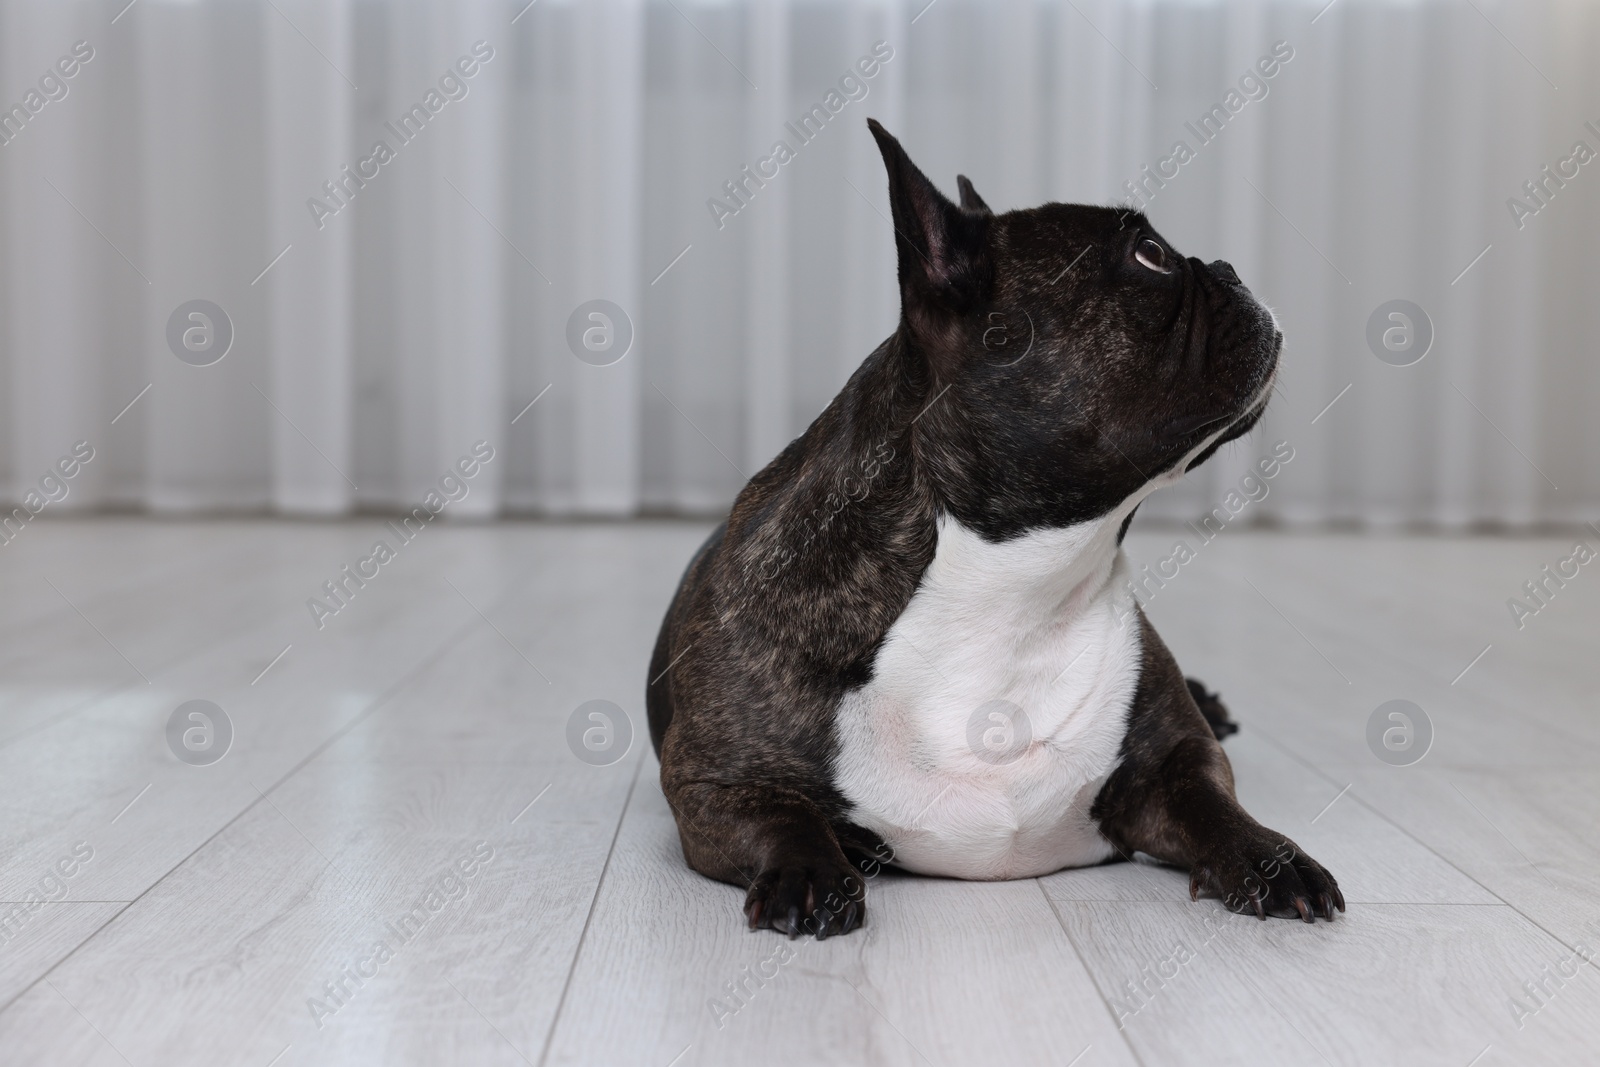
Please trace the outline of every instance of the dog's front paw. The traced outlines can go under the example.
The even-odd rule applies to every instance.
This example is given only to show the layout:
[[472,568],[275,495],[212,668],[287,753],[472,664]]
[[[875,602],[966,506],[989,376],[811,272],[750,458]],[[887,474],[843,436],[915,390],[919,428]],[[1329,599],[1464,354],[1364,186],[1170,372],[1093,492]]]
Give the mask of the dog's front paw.
[[865,882],[841,856],[837,862],[796,863],[767,869],[760,873],[749,887],[744,908],[751,929],[770,928],[795,938],[803,933],[814,934],[819,941],[831,935],[849,933],[865,923]]
[[1316,915],[1332,922],[1334,908],[1345,911],[1345,902],[1333,876],[1289,839],[1264,828],[1253,835],[1213,850],[1193,866],[1190,885],[1191,899],[1196,899],[1202,888],[1217,895],[1232,910],[1243,914],[1252,910],[1263,920],[1268,916],[1299,919],[1312,924]]

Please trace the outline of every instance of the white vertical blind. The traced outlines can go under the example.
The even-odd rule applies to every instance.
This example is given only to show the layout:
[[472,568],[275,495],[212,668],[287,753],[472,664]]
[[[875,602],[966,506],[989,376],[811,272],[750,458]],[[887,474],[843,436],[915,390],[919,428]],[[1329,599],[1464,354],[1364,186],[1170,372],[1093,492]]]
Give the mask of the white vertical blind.
[[[8,285],[3,333],[5,350],[38,352],[32,361],[10,361],[3,394],[7,425],[0,443],[7,461],[29,487],[75,441],[67,427],[87,427],[99,406],[99,351],[107,322],[103,304],[73,300],[64,308],[59,295],[103,293],[112,271],[127,270],[121,261],[107,262],[103,240],[82,223],[77,210],[94,211],[104,206],[103,187],[94,181],[96,142],[92,126],[75,133],[65,128],[47,129],[41,120],[34,129],[6,127],[8,142],[0,147],[0,177],[8,202],[26,199],[30,210],[7,213],[0,223]],[[40,5],[7,9],[0,39],[0,67],[28,71],[30,88],[58,57],[28,46],[31,39],[60,40],[65,47],[74,39],[75,21],[64,7]],[[68,96],[44,104],[39,119],[59,118],[55,111],[82,104],[84,75],[64,80]],[[15,314],[9,309],[53,307],[70,315]],[[49,151],[26,155],[25,139],[37,135]],[[81,487],[60,506],[95,495]],[[22,102],[20,91],[6,103]],[[98,53],[89,64],[106,62]]]
[[[576,230],[571,247],[553,249],[556,291],[566,295],[566,306],[573,307],[592,299],[608,299],[634,318],[645,283],[642,250],[642,185],[648,178],[643,140],[643,114],[646,11],[640,0],[600,0],[575,6],[573,81],[574,141],[566,157],[577,178],[571,202]],[[620,361],[604,366],[579,365],[574,376],[576,455],[574,507],[581,512],[624,515],[638,506],[641,493],[639,420],[643,366],[651,360],[649,334],[634,323],[632,349]],[[540,324],[541,332],[565,348],[565,320]]]
[[[296,257],[269,282],[271,354],[269,378],[256,384],[272,401],[271,502],[283,511],[338,514],[353,505],[358,487],[346,472],[353,470],[353,218],[321,218],[322,229],[308,232],[307,190],[319,190],[325,180],[352,201],[365,194],[367,180],[357,169],[361,157],[352,130],[354,108],[323,108],[324,101],[343,98],[356,87],[344,80],[356,69],[351,6],[344,0],[286,0],[264,20],[269,238],[263,271],[275,257]],[[321,43],[322,56],[300,34]]]
[[[167,5],[132,9],[119,23],[79,31],[105,53],[133,49],[136,80],[114,81],[92,65],[80,73],[82,102],[106,100],[120,112],[118,95],[135,103],[132,113],[112,118],[137,124],[138,138],[131,155],[102,159],[98,169],[110,183],[107,215],[79,220],[108,234],[101,257],[136,272],[144,282],[141,317],[114,322],[103,356],[114,361],[141,350],[150,391],[130,413],[136,419],[124,429],[108,423],[127,399],[107,397],[103,421],[75,433],[107,435],[109,451],[140,447],[131,437],[143,428],[143,502],[153,509],[185,511],[270,504],[275,416],[260,394],[270,392],[276,353],[267,326],[270,290],[248,284],[270,257],[267,241],[264,18],[272,9],[236,4]],[[166,321],[180,303],[207,298],[226,310],[234,327],[231,351],[213,367],[199,368],[180,362],[166,344]],[[42,313],[48,322],[69,312],[55,299],[36,308],[16,307],[19,318]],[[37,121],[69,126],[80,119],[69,96],[61,114],[40,113]],[[72,42],[40,40],[33,45],[41,60]],[[73,169],[64,178],[67,184],[88,180],[95,171]],[[74,305],[95,301],[96,293],[80,290],[69,298]],[[118,252],[108,245],[136,232],[140,239]],[[40,359],[40,352],[12,352],[14,363]],[[32,200],[26,197],[7,206],[11,212],[27,212]],[[138,168],[140,183],[126,182],[127,171]],[[22,81],[19,71],[7,73],[6,85]]]
[[[741,470],[753,474],[788,442],[793,399],[789,379],[789,247],[787,239],[790,200],[781,165],[774,160],[757,172],[762,209],[751,216],[745,229],[750,289],[744,332],[746,439]],[[773,1],[752,3],[746,12],[750,74],[768,85],[766,93],[756,91],[747,109],[744,155],[757,167],[762,158],[771,158],[788,116],[788,94],[778,90],[790,82],[788,5]]]
[[[1190,518],[1217,504],[1276,439],[1296,453],[1250,516],[1296,522],[1539,524],[1600,516],[1593,248],[1600,235],[1600,161],[1583,166],[1519,227],[1506,203],[1582,140],[1598,153],[1600,11],[1576,0],[1267,2],[1263,0],[937,0],[592,0],[224,0],[117,4],[0,0],[0,104],[22,106],[0,145],[0,317],[0,476],[15,501],[78,439],[98,452],[58,507],[325,514],[413,505],[481,438],[497,453],[449,515],[714,512],[817,413],[897,320],[893,248],[880,165],[864,119],[879,117],[948,193],[962,171],[998,211],[1051,199],[1110,203],[1184,139],[1195,152],[1150,202],[1149,216],[1185,253],[1230,260],[1279,315],[1289,341],[1280,392],[1262,430],[1144,509],[1155,516]],[[1433,350],[1412,367],[1380,363],[1364,341],[1368,315],[1392,298],[1418,302],[1433,320]],[[209,367],[180,362],[165,339],[172,311],[196,298],[222,306],[234,331],[229,354]],[[566,343],[568,316],[595,298],[621,306],[633,326],[631,351],[609,367],[579,361]],[[1294,57],[1203,146],[1190,129],[1282,40]],[[56,99],[26,96],[80,40],[93,50]],[[814,105],[838,111],[805,138],[793,130]],[[869,79],[855,65],[877,45],[893,53]],[[392,128],[419,103],[427,122],[404,139]],[[793,157],[747,180],[781,140]],[[381,140],[394,157],[360,170]]]

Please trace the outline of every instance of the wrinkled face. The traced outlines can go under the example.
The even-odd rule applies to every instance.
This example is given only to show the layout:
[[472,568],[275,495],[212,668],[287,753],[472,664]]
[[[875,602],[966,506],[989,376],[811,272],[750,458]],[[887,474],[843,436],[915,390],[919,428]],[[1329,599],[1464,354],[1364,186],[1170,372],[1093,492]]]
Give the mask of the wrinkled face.
[[1021,431],[1015,442],[1034,455],[1012,457],[1022,464],[1089,475],[1097,471],[1116,483],[1109,495],[1122,499],[1149,481],[1190,468],[1251,427],[1264,409],[1282,340],[1270,312],[1253,297],[1228,264],[1183,257],[1141,216],[1092,206],[1051,205],[994,217],[988,234],[994,284],[968,349],[958,387],[982,411],[999,412]]
[[994,216],[963,178],[961,205],[946,201],[883,133],[901,262],[904,334],[947,392],[928,412],[924,440],[957,517],[990,536],[1005,537],[1033,528],[1062,526],[1100,517],[1153,483],[1174,479],[1253,426],[1266,405],[1282,340],[1271,313],[1253,297],[1228,264],[1184,258],[1140,214],[1099,207],[1055,204]]

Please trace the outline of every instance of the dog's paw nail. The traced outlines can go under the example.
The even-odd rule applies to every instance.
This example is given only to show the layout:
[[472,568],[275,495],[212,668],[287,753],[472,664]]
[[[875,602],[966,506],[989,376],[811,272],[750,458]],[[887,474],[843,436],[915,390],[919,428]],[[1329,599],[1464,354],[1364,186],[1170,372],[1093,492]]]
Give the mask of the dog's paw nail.
[[1247,915],[1252,909],[1261,921],[1269,917],[1296,919],[1313,925],[1318,916],[1332,922],[1334,909],[1344,910],[1344,902],[1335,878],[1313,859],[1300,852],[1297,845],[1269,831],[1224,845],[1203,857],[1191,872],[1191,897],[1198,885],[1219,896],[1230,910]]
[[852,891],[859,897],[862,886],[841,856],[837,864],[821,862],[765,870],[753,880],[747,893],[745,908],[752,929],[769,928],[792,939],[807,935],[823,941],[834,935],[848,933],[864,924],[865,903],[851,896]]

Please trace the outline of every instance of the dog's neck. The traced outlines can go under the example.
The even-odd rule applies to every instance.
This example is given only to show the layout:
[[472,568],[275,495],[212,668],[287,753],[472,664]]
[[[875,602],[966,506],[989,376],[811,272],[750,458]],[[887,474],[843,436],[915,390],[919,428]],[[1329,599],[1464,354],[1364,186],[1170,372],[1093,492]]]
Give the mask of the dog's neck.
[[988,617],[1012,619],[1025,628],[1034,624],[1055,626],[1071,620],[1095,602],[1111,582],[1120,547],[1118,535],[1124,521],[1148,492],[1142,491],[1104,515],[1067,527],[1039,529],[999,543],[988,541],[946,513],[938,518],[938,548],[924,581],[958,592],[960,602],[984,604]]
[[1054,625],[1071,619],[1094,603],[1111,582],[1120,547],[1122,527],[1142,501],[1157,490],[1180,481],[1192,460],[1227,432],[1224,425],[1167,470],[1155,476],[1105,514],[1069,526],[1037,529],[999,543],[988,541],[947,513],[938,515],[938,548],[924,580],[961,588],[961,595],[1003,610],[1001,614],[1020,619],[1048,620]]

